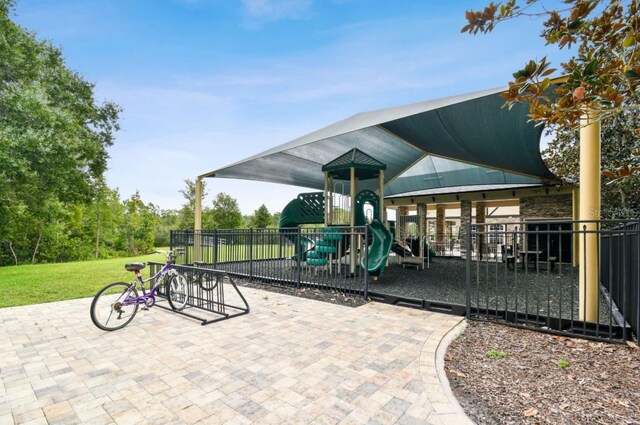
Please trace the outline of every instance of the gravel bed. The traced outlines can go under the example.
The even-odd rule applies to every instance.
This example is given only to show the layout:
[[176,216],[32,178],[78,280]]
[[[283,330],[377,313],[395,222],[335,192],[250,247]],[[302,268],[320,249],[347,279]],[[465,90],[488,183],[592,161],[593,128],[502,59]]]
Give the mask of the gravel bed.
[[640,424],[640,349],[634,345],[609,344],[557,336],[483,322],[470,321],[465,331],[448,348],[445,359],[445,368],[453,391],[466,413],[478,424]]
[[[554,270],[548,271],[542,267],[538,274],[533,270],[522,270],[518,264],[517,270],[508,270],[503,262],[472,262],[471,270],[471,306],[483,310],[508,310],[528,314],[532,320],[537,316],[561,317],[565,319],[577,319],[579,315],[578,270],[566,265],[557,265]],[[381,277],[370,279],[369,292],[461,306],[466,306],[467,289],[466,280],[466,261],[459,258],[437,258],[431,262],[428,269],[423,270],[410,267],[402,268],[393,256]],[[354,299],[364,290],[364,273],[358,266],[355,277],[350,275],[347,265],[333,265],[331,270],[327,267],[299,266],[295,260],[280,259],[249,262],[221,263],[217,268],[234,274],[262,276],[266,282],[270,278],[291,283],[273,283],[286,287],[296,282],[299,275],[306,289],[325,287],[345,290]],[[600,323],[617,325],[610,313],[611,305],[601,293],[600,302]],[[273,284],[267,282],[265,287]]]
[[350,295],[341,291],[325,289],[320,289],[307,287],[299,289],[286,284],[268,283],[257,281],[251,281],[244,279],[235,278],[234,282],[239,286],[247,287],[272,292],[305,298],[352,307],[358,307],[369,302],[361,296],[355,295]]
[[[538,274],[533,270],[523,271],[519,265],[517,270],[508,270],[503,262],[479,262],[473,261],[471,269],[471,305],[480,309],[516,311],[536,315],[567,318],[578,319],[579,307],[578,270],[569,266],[556,267],[553,271],[541,270]],[[408,267],[403,269],[401,265],[391,263],[380,278],[370,283],[370,291],[385,294],[466,306],[467,289],[466,280],[466,261],[458,258],[437,258],[424,270]],[[611,305],[601,293],[600,323],[605,324],[609,323]]]

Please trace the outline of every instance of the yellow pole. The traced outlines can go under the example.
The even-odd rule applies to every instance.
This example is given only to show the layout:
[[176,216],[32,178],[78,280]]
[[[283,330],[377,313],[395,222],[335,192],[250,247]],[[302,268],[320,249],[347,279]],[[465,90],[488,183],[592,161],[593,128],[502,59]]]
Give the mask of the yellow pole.
[[327,226],[331,224],[331,212],[328,194],[329,180],[328,174],[326,171],[324,174],[324,225]]
[[[581,118],[580,141],[580,178],[579,201],[579,216],[581,220],[596,220],[600,219],[601,199],[601,179],[600,122],[596,111],[589,108]],[[579,237],[579,288],[579,316],[581,320],[597,322],[597,305],[599,293],[599,287],[598,276],[599,272],[598,243],[599,234],[593,233],[581,233]],[[596,231],[599,225],[595,222],[580,223],[580,231],[586,227],[587,231]]]
[[379,218],[381,222],[385,223],[385,217],[384,194],[384,170],[380,170],[379,175]]
[[350,269],[351,273],[355,273],[356,265],[356,253],[357,251],[355,233],[355,215],[356,185],[355,168],[352,167],[350,170],[350,219],[351,232],[352,232],[350,248],[351,253],[350,258]]
[[203,185],[202,178],[198,177],[196,181],[195,192],[194,217],[194,251],[193,253],[195,261],[201,261],[201,234],[202,226],[201,222],[202,204],[202,191]]
[[580,263],[579,249],[579,242],[580,238],[578,233],[580,225],[574,221],[578,221],[580,219],[579,210],[579,189],[575,187],[572,191],[572,218],[574,222],[573,226],[574,234],[572,238],[572,267],[578,267]]

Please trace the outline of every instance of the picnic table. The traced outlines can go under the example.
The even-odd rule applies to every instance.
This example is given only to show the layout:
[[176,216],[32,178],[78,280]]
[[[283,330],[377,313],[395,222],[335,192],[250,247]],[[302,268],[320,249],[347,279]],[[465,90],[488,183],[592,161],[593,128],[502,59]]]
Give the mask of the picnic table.
[[[543,263],[547,262],[551,264],[550,265],[551,270],[553,270],[555,266],[557,259],[556,257],[547,257],[544,251],[538,250],[525,250],[517,252],[521,258],[522,270],[526,269],[527,265],[531,263],[532,268],[536,268],[538,262]],[[516,257],[513,255],[506,257],[507,262],[507,266],[512,269],[515,269],[515,263]]]

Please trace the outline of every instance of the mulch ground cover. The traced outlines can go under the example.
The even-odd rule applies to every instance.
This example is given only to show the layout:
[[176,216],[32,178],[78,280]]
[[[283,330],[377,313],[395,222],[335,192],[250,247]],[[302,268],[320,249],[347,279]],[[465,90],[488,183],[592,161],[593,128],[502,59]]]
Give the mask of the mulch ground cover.
[[640,424],[640,351],[636,346],[603,343],[546,334],[489,323],[470,321],[464,332],[447,348],[445,368],[454,393],[467,414],[479,424]]

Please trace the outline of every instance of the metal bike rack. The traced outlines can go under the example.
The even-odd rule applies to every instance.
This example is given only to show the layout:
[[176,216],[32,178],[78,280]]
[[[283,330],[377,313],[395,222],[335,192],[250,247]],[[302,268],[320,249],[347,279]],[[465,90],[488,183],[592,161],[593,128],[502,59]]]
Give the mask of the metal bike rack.
[[[174,310],[167,306],[158,303],[157,307],[200,321],[202,326],[250,313],[250,308],[246,300],[231,277],[224,271],[203,267],[198,267],[175,265],[174,268],[187,279],[187,294],[188,298],[186,307],[181,310]],[[233,292],[237,294],[243,306],[231,305],[226,301],[225,286],[230,285]],[[151,273],[157,272],[163,265],[159,263],[149,263]],[[166,286],[161,285],[157,294],[163,298],[167,297]]]

